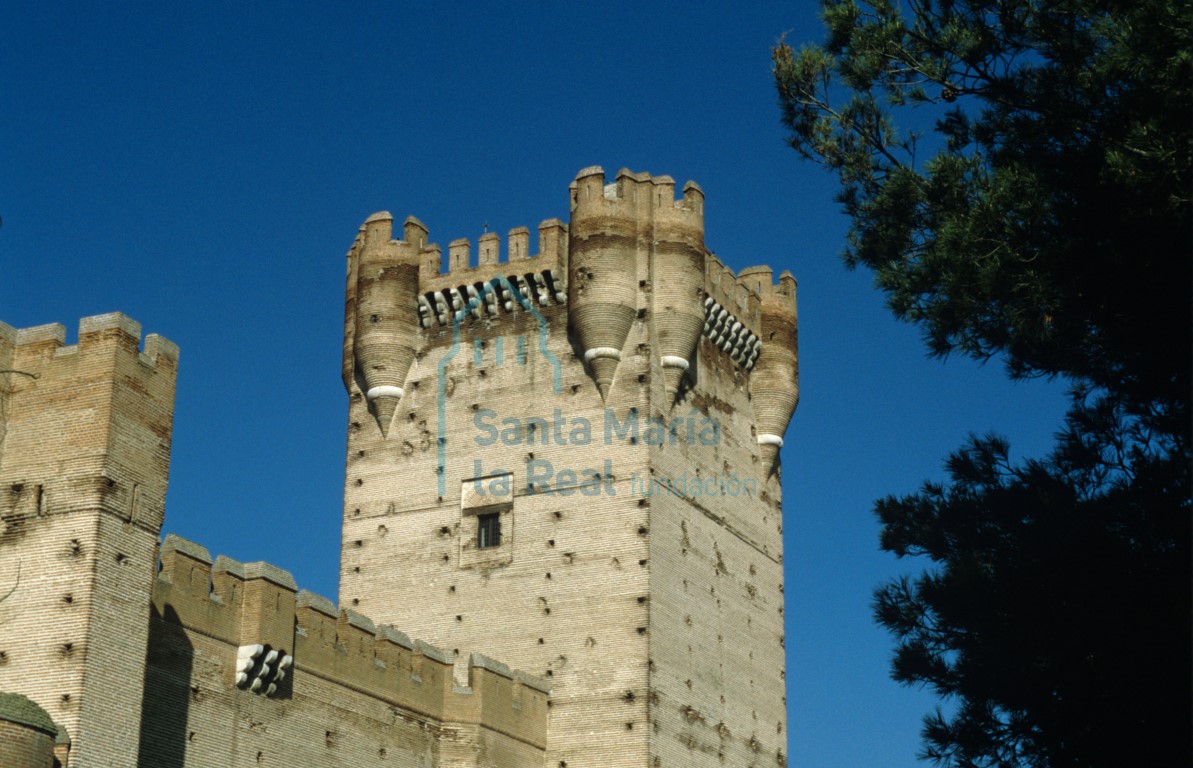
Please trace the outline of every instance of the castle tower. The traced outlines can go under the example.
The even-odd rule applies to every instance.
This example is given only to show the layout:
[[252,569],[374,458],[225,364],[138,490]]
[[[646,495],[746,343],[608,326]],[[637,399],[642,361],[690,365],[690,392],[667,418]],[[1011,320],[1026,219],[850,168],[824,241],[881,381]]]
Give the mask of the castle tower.
[[[348,253],[345,369],[350,409],[339,604],[404,628],[464,658],[475,650],[552,681],[546,765],[576,767],[783,765],[786,749],[780,475],[776,463],[778,446],[798,396],[794,279],[786,274],[772,286],[769,269],[755,268],[734,276],[704,245],[703,192],[690,181],[676,200],[673,179],[621,171],[612,184],[596,167],[582,170],[571,186],[571,221],[543,221],[536,255],[531,255],[527,228],[510,232],[503,261],[498,236],[482,236],[475,261],[468,240],[451,241],[447,274],[421,226],[405,228],[400,242],[371,238],[372,216]],[[388,307],[410,295],[417,322],[386,328],[395,340],[368,350],[347,336],[361,333],[363,282],[353,275],[375,262],[372,249],[418,257],[419,270],[377,285],[370,301]],[[388,430],[378,424],[367,392],[375,386],[401,388]],[[379,365],[393,376],[374,384],[363,372]]]
[[[417,278],[419,266],[418,248],[420,243],[392,240],[392,217],[385,211],[370,216],[361,229],[359,254],[349,273],[350,284],[346,306],[351,307],[352,315],[345,320],[353,324],[351,353],[366,399],[383,435],[387,434],[392,417],[403,395],[402,385],[413,360],[418,338]],[[415,231],[422,226],[415,221],[407,221],[407,230]]]
[[569,319],[602,398],[606,397],[621,358],[621,351],[635,317],[636,307],[638,260],[649,236],[649,213],[652,197],[648,194],[638,195],[638,181],[628,173],[619,175],[618,184],[605,188],[603,168],[589,167],[580,172],[573,183],[569,245],[569,301],[572,307]]
[[8,768],[53,768],[55,763],[55,749],[58,732],[57,726],[43,709],[22,694],[0,693],[0,764]]
[[704,295],[705,251],[703,236],[703,193],[695,183],[689,182],[684,186],[682,203],[674,202],[674,184],[669,176],[650,180],[653,186],[654,222],[651,255],[650,285],[653,299],[651,310],[653,316],[654,344],[658,348],[668,404],[674,404],[680,388],[681,379],[689,368],[705,321],[703,301]]
[[25,693],[64,727],[77,748],[71,755],[71,765],[124,766],[137,764],[151,591],[157,567],[157,539],[163,521],[178,349],[160,336],[150,335],[140,351],[140,325],[115,313],[82,319],[76,345],[64,346],[65,328],[55,324],[19,330],[0,325],[0,689]]
[[761,298],[761,317],[762,337],[767,343],[761,345],[752,375],[753,409],[763,466],[772,470],[784,441],[782,437],[798,404],[798,330],[796,320],[796,280],[789,272],[783,271],[777,286],[771,283],[772,270],[767,267],[754,267],[741,271],[740,280],[755,289]]

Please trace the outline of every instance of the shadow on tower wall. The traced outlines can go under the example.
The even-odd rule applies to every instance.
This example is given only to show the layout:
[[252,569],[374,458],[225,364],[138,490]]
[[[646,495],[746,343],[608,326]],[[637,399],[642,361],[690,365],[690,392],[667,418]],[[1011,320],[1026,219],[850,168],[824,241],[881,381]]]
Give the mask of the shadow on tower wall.
[[189,709],[194,651],[178,616],[172,606],[166,605],[164,617],[154,605],[151,610],[147,662],[145,668],[144,687],[138,763],[141,768],[181,768],[185,765]]

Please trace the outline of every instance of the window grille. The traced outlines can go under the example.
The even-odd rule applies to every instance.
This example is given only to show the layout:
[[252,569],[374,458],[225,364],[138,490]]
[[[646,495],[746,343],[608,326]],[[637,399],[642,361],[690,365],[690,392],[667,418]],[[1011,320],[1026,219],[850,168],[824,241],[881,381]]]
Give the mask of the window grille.
[[477,546],[481,549],[497,547],[501,542],[501,536],[500,513],[480,514],[478,520]]

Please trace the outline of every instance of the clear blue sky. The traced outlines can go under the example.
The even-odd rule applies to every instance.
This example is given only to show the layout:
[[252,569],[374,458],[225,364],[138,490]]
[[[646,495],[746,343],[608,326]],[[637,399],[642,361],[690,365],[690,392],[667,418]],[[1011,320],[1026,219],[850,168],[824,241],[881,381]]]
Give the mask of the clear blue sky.
[[1045,451],[1063,408],[1059,383],[1009,384],[1000,366],[927,360],[917,330],[893,321],[867,272],[847,272],[838,259],[844,229],[830,178],[786,148],[769,72],[769,46],[784,33],[795,43],[821,37],[816,3],[273,4],[71,3],[51,11],[46,3],[9,2],[0,15],[0,318],[17,327],[62,321],[73,339],[78,317],[119,309],[182,346],[166,529],[240,560],[265,559],[292,571],[301,586],[335,598],[347,398],[339,381],[344,254],[362,220],[378,209],[419,216],[438,243],[567,216],[567,184],[581,167],[596,164],[695,180],[706,190],[706,244],[735,269],[760,262],[792,270],[799,280],[802,400],[783,448],[791,765],[795,766],[914,765],[920,719],[933,698],[888,681],[889,638],[870,619],[871,590],[884,580],[919,567],[879,552],[872,500],[942,476],[942,459],[971,432],[1000,431],[1023,456]]

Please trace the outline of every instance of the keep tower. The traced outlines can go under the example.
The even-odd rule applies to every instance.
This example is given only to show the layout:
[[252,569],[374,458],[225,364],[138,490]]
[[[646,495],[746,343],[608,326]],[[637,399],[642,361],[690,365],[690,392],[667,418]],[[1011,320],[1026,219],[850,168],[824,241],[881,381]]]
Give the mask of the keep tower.
[[793,276],[757,266],[735,274],[705,248],[702,189],[688,181],[677,199],[672,178],[622,170],[610,184],[599,166],[582,170],[570,186],[570,220],[547,219],[538,228],[538,254],[531,255],[529,229],[511,230],[504,251],[495,233],[470,241],[451,241],[447,273],[423,223],[408,217],[398,233],[388,212],[368,217],[348,253],[343,376],[350,400],[339,604],[402,627],[462,657],[475,650],[552,681],[548,767],[782,765],[786,758],[781,495],[778,452],[798,400],[796,285]]

